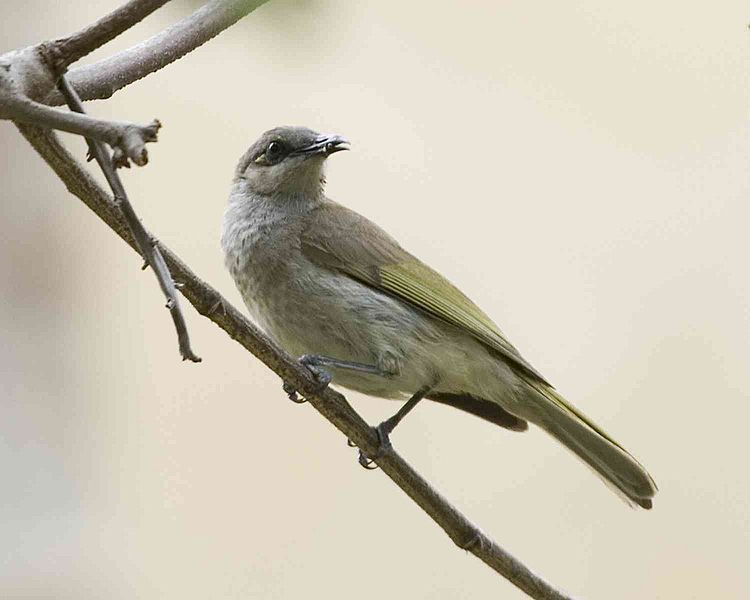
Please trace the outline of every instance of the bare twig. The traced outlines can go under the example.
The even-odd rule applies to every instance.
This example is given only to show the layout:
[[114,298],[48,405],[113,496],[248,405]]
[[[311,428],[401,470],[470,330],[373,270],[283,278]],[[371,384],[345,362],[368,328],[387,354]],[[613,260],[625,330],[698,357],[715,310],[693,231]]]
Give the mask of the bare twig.
[[[174,282],[155,239],[148,234],[137,216],[128,198],[120,178],[104,144],[100,141],[87,137],[86,141],[90,152],[101,168],[112,190],[116,202],[119,207],[137,245],[137,249],[148,265],[152,267],[161,288],[167,299],[167,307],[170,311],[177,332],[180,353],[183,359],[198,362],[202,361],[191,349],[186,323],[180,307]],[[59,78],[58,85],[70,108],[77,113],[84,113],[83,106],[75,91],[70,85],[64,74]]]
[[0,85],[0,119],[9,119],[20,122],[24,122],[81,135],[89,139],[105,142],[114,148],[121,163],[131,160],[139,166],[145,165],[149,161],[145,143],[157,141],[157,134],[160,124],[157,119],[145,127],[132,123],[102,120],[83,114],[67,112],[41,104],[23,95],[6,92],[7,88]]
[[147,16],[168,2],[170,0],[130,0],[109,14],[103,17],[91,25],[67,37],[58,39],[48,44],[48,48],[56,63],[55,68],[57,72],[64,72],[68,66],[113,39],[139,22]]
[[[212,0],[189,16],[147,40],[99,62],[71,70],[68,77],[71,84],[83,100],[108,98],[120,89],[154,72],[175,61],[211,39],[268,0]],[[44,100],[50,104],[62,104],[65,100],[51,89],[52,94]]]
[[[307,370],[256,327],[214,289],[195,275],[184,262],[167,248],[162,246],[164,257],[176,279],[183,283],[181,291],[199,312],[213,321],[284,380],[289,382],[307,398],[312,406],[368,455],[374,456],[378,448],[378,439],[375,431],[353,409],[341,394],[331,389],[319,392],[318,384]],[[407,463],[393,448],[380,454],[376,462],[387,475],[434,520],[459,547],[473,554],[533,598],[539,600],[570,600],[568,596],[557,590],[504,550],[482,532],[442,496]],[[61,179],[70,191],[79,198],[135,250],[138,246],[113,201],[59,142],[54,132],[20,124],[20,131]]]

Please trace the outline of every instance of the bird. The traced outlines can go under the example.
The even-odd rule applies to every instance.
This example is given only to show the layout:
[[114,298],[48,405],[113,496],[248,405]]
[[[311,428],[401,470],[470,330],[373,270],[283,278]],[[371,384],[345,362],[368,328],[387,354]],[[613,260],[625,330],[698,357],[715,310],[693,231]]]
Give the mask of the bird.
[[[284,126],[265,131],[241,157],[235,171],[224,216],[221,239],[225,263],[253,319],[290,354],[298,357],[323,387],[331,383],[372,396],[406,401],[398,411],[376,428],[382,449],[396,425],[423,399],[449,405],[511,431],[526,431],[529,421],[551,435],[586,463],[606,484],[631,505],[650,510],[657,486],[647,470],[618,442],[562,396],[517,350],[493,321],[452,283],[406,250],[384,230],[360,214],[328,198],[325,193],[325,163],[331,155],[351,148],[348,140],[338,135],[321,134],[306,127]],[[372,457],[359,456],[364,466],[369,466]],[[297,394],[285,383],[285,389],[294,400]]]

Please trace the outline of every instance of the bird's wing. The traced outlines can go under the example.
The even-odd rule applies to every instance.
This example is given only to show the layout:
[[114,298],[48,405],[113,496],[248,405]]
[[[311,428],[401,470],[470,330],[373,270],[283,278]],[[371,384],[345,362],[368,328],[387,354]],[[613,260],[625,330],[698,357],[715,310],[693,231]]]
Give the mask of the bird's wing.
[[498,353],[510,363],[542,382],[547,382],[520,354],[491,319],[458,289],[442,276],[400,247],[396,241],[376,225],[357,213],[328,200],[312,212],[301,237],[301,251],[314,263],[336,270],[390,295],[402,299],[429,314],[463,329]]

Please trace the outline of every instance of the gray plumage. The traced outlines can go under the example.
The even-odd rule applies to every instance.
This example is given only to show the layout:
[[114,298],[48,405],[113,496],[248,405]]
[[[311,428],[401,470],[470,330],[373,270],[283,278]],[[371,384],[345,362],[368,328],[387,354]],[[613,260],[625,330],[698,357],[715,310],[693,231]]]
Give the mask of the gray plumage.
[[307,129],[286,127],[267,131],[246,153],[238,164],[224,220],[222,242],[227,266],[249,310],[259,324],[292,355],[315,354],[375,366],[380,374],[330,367],[334,383],[373,396],[403,399],[428,386],[432,399],[476,415],[511,430],[525,430],[527,420],[545,429],[578,455],[626,499],[648,509],[657,487],[643,467],[623,448],[574,407],[566,402],[522,356],[488,317],[454,286],[405,250],[384,231],[360,215],[328,199],[324,194],[324,160],[332,153],[346,148],[346,141],[337,136],[324,136]]

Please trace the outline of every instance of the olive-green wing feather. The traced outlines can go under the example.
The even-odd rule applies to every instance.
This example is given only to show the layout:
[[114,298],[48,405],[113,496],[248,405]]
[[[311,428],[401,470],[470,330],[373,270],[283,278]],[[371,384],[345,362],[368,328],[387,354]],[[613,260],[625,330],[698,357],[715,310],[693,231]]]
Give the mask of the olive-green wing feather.
[[310,260],[348,275],[374,288],[402,299],[431,315],[465,330],[516,366],[543,382],[544,378],[527,362],[486,314],[446,279],[400,247],[397,242],[377,226],[360,215],[328,200],[312,213],[305,230],[301,233],[301,249]]

